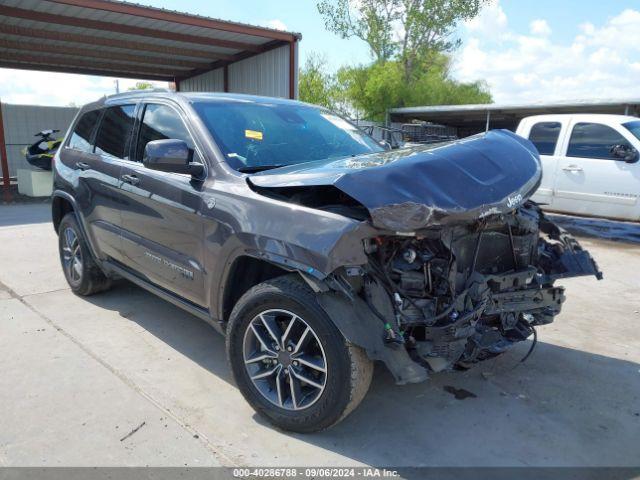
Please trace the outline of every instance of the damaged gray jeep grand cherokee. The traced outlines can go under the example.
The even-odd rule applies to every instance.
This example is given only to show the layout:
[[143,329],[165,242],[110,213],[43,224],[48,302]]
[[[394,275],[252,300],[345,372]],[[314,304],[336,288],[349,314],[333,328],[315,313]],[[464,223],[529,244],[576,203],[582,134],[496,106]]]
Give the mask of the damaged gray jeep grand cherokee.
[[564,288],[553,285],[557,279],[582,275],[602,277],[594,261],[573,238],[546,218],[536,204],[528,200],[541,181],[541,163],[533,144],[507,131],[496,131],[449,143],[389,151],[347,121],[324,109],[299,102],[239,95],[141,92],[113,96],[82,108],[54,160],[53,224],[59,235],[60,260],[69,285],[76,294],[89,295],[108,288],[112,278],[124,277],[203,319],[226,335],[227,353],[235,381],[249,403],[278,427],[299,432],[317,431],[335,424],[351,412],[365,396],[376,360],[385,364],[399,384],[425,381],[432,372],[465,367],[495,356],[535,334],[535,327],[551,323],[564,302]]

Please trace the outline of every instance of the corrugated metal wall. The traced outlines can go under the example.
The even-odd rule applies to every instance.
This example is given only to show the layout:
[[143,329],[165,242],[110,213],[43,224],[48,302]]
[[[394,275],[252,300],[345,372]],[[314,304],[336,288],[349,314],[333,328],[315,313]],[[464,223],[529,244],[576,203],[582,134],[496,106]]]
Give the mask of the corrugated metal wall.
[[[229,92],[242,93],[289,98],[289,46],[286,45],[278,48],[229,65],[228,70]],[[181,81],[180,86],[180,91],[208,91],[212,92],[224,90],[223,68]]]
[[221,68],[194,77],[180,82],[180,90],[187,92],[205,92],[224,91],[224,84],[223,69]]
[[233,64],[229,65],[229,88],[231,92],[254,94],[288,98],[289,94],[289,46],[284,46]]
[[63,136],[77,113],[78,109],[74,107],[54,107],[8,104],[2,103],[2,113],[9,170],[10,177],[16,177],[18,168],[31,168],[20,151],[26,146],[30,145],[36,141],[35,133],[48,129],[59,129],[57,136]]

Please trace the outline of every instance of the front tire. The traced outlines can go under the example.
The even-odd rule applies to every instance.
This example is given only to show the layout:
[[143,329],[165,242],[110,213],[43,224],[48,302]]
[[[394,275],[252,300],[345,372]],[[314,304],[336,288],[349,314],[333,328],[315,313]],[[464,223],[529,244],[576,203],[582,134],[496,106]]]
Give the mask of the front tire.
[[234,378],[242,394],[255,410],[275,425],[285,430],[304,433],[323,430],[339,422],[355,409],[365,396],[372,378],[373,364],[361,349],[347,343],[342,335],[316,301],[314,292],[295,276],[287,275],[257,285],[244,294],[233,309],[227,331],[227,353]]
[[107,289],[111,286],[111,282],[105,275],[93,259],[73,213],[69,213],[61,220],[58,231],[60,259],[65,277],[72,291],[78,295],[87,296]]

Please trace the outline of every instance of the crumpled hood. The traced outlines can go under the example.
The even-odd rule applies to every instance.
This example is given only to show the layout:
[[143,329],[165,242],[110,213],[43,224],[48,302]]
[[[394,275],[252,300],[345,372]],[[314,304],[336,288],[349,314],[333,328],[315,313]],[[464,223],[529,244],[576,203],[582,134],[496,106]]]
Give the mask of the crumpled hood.
[[537,188],[541,179],[541,166],[538,154],[532,143],[506,130],[494,130],[487,133],[452,142],[333,160],[324,160],[274,169],[250,175],[249,180],[253,185],[263,188],[306,187],[332,185],[359,202],[369,211],[374,226],[399,231],[411,231],[430,226],[461,221],[472,221],[489,215],[511,211],[524,202]]

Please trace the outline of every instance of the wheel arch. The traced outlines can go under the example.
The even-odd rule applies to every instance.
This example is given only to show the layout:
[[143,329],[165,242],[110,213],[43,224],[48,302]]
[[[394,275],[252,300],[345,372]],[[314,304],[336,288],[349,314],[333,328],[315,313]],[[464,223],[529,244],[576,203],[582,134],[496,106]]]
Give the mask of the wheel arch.
[[65,192],[57,191],[53,193],[52,200],[52,220],[54,229],[57,235],[61,220],[67,214],[72,212],[75,214],[77,220],[77,212],[75,202],[72,196]]
[[232,309],[240,298],[251,288],[263,282],[279,276],[293,273],[295,270],[287,269],[280,265],[252,255],[242,254],[234,258],[230,263],[223,278],[218,299],[218,317],[224,325],[228,322]]
[[94,261],[99,262],[99,257],[96,251],[89,235],[82,215],[75,199],[72,195],[67,192],[60,190],[55,190],[52,195],[52,216],[53,226],[57,234],[58,232],[59,224],[67,213],[73,213],[83,236],[86,242]]

